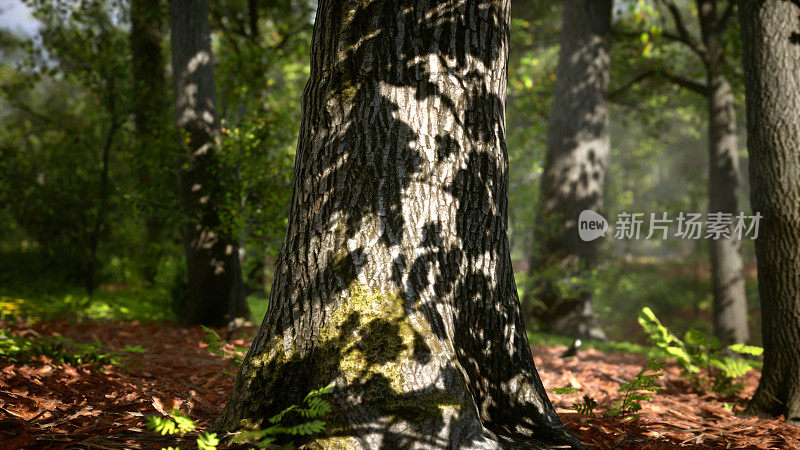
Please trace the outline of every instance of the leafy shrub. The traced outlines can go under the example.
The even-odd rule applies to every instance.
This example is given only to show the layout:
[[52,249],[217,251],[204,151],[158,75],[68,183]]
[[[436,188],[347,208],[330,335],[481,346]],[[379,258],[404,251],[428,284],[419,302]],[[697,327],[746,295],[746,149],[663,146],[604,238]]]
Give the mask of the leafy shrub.
[[[273,443],[281,436],[311,435],[323,431],[326,423],[320,420],[332,409],[332,405],[321,397],[331,393],[334,385],[332,384],[325,387],[309,392],[303,402],[304,406],[292,405],[269,419],[270,426],[260,430],[255,430],[238,433],[233,439],[233,443],[240,443],[251,444],[258,448],[265,448]],[[181,436],[194,431],[197,427],[194,421],[181,411],[172,409],[166,417],[148,416],[147,428],[163,435],[177,435]],[[202,432],[196,438],[197,447],[201,450],[214,450],[219,443],[216,433]],[[284,423],[287,418],[293,418],[297,423],[291,426]],[[288,449],[293,448],[291,441],[282,447]],[[172,446],[166,449],[171,450]]]
[[[51,360],[51,364],[58,365],[67,363],[76,365],[89,364],[96,366],[101,370],[104,365],[120,365],[122,360],[128,356],[124,353],[108,350],[98,341],[91,343],[82,343],[60,336],[45,336],[34,339],[14,335],[7,329],[0,329],[0,357],[9,361],[19,363],[28,363],[33,357],[44,356]],[[144,352],[141,347],[126,346],[123,352]]]
[[[734,383],[735,379],[740,378],[753,368],[761,366],[759,361],[732,357],[726,355],[719,340],[714,337],[708,337],[696,329],[691,329],[686,332],[682,340],[677,337],[667,328],[663,325],[650,308],[646,307],[641,310],[638,321],[648,335],[648,340],[671,356],[675,357],[685,376],[698,388],[706,385],[714,392],[725,394],[731,394],[739,391],[743,388],[743,383]],[[763,353],[763,348],[739,344],[728,346],[728,351],[744,355],[758,356]]]

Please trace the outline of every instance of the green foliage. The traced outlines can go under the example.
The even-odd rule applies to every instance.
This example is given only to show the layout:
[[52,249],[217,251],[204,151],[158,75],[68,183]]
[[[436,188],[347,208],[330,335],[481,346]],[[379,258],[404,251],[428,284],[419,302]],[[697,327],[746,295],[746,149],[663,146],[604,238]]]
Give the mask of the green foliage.
[[594,409],[598,404],[595,399],[587,395],[584,395],[582,401],[574,403],[571,408],[575,410],[580,414],[584,416],[594,416]]
[[179,410],[174,409],[170,411],[169,416],[165,417],[151,416],[147,418],[148,422],[147,427],[162,435],[171,435],[176,434],[183,435],[196,429],[196,425],[192,419]]
[[[664,353],[658,349],[655,349],[651,346],[646,346],[628,342],[618,342],[610,341],[606,342],[598,341],[586,341],[582,343],[581,349],[593,348],[608,353],[616,352],[642,354],[651,357],[663,357]],[[574,342],[573,338],[559,336],[536,332],[527,332],[528,339],[532,346],[542,345],[551,346],[559,345],[568,347]]]
[[[334,387],[334,383],[322,388],[309,392],[304,399],[303,406],[291,405],[269,419],[270,426],[260,430],[255,430],[239,433],[232,442],[247,443],[254,443],[259,448],[263,448],[275,442],[281,435],[290,436],[300,436],[318,433],[325,429],[326,422],[319,420],[332,410],[332,405],[321,397],[331,393]],[[284,423],[290,416],[294,416],[292,426]],[[284,448],[292,448],[292,444],[288,443]]]
[[79,289],[71,288],[65,293],[37,294],[33,291],[30,296],[0,296],[0,318],[20,318],[36,320],[63,317],[71,317],[78,320],[136,320],[149,322],[154,321],[174,321],[174,314],[170,307],[169,293],[161,289],[128,288],[117,291],[100,290],[91,298]]
[[[694,328],[707,334],[711,333],[711,325],[708,317],[712,314],[711,283],[707,274],[708,262],[707,254],[701,247],[690,256],[672,260],[654,257],[641,257],[629,262],[614,259],[605,262],[596,271],[593,281],[592,301],[597,314],[604,324],[604,330],[611,340],[645,341],[648,335],[642,328],[632,329],[630,323],[637,321],[643,307],[648,306],[658,311],[660,320],[671,325],[670,330],[679,338],[688,330]],[[751,276],[747,276],[745,282],[750,311],[758,309],[757,280]],[[667,356],[660,347],[647,346],[645,353],[652,357],[663,358]],[[758,340],[760,323],[757,315],[750,315],[750,325],[754,337]],[[749,253],[745,250],[744,257],[749,259]],[[688,207],[684,210],[696,210]],[[663,251],[672,251],[664,247]]]
[[[669,355],[675,358],[683,370],[683,375],[690,379],[698,389],[706,385],[713,391],[725,394],[735,393],[742,389],[743,383],[734,383],[735,379],[740,378],[752,369],[760,366],[759,362],[754,360],[728,356],[717,338],[709,337],[694,328],[687,331],[682,340],[678,338],[667,328],[663,325],[650,308],[644,307],[640,313],[639,322],[649,336],[648,340],[665,351]],[[759,347],[737,344],[728,347],[729,352],[753,356],[758,356],[764,351]]]
[[571,386],[563,386],[565,387],[556,388],[552,389],[553,392],[560,395],[569,394],[575,393],[580,391],[580,390]]
[[145,350],[139,348],[126,346],[123,352],[112,351],[106,348],[98,341],[87,343],[76,342],[68,338],[60,336],[43,336],[32,338],[14,335],[9,329],[0,329],[0,357],[11,362],[24,364],[29,363],[32,358],[43,356],[49,359],[52,365],[69,364],[79,365],[88,364],[101,370],[107,365],[121,365],[129,352],[140,352]]
[[[616,416],[627,417],[642,409],[642,402],[649,400],[654,396],[650,393],[658,392],[662,388],[656,384],[658,378],[664,376],[664,362],[651,358],[643,369],[631,380],[620,385],[618,392],[624,394],[620,400],[603,413],[603,417],[611,417]],[[573,403],[570,407],[583,416],[594,417],[594,410],[598,405],[597,401],[590,396],[585,394],[580,402]],[[573,394],[581,390],[568,386],[552,389],[555,394]]]
[[[335,385],[331,385],[309,392],[304,399],[302,406],[292,405],[269,419],[270,426],[260,430],[255,430],[239,433],[234,437],[233,442],[254,444],[257,448],[265,448],[273,443],[282,436],[305,436],[321,432],[325,427],[325,421],[318,420],[331,411],[332,405],[322,397],[331,393]],[[196,430],[197,426],[193,420],[180,410],[174,409],[169,412],[168,416],[147,416],[147,428],[162,435],[174,435],[183,436]],[[216,449],[220,442],[215,433],[200,433],[196,439],[197,447],[202,450],[211,450]],[[217,346],[218,340],[209,339],[215,343],[215,349],[220,351],[221,345]],[[288,443],[282,448],[292,448],[292,444]],[[290,424],[285,423],[290,417],[294,423]]]
[[[195,430],[197,426],[193,420],[180,410],[172,409],[167,417],[151,416],[147,417],[147,428],[152,430],[162,435],[177,435],[182,436]],[[215,433],[209,433],[205,432],[199,434],[196,439],[196,444],[200,450],[215,450],[219,444],[219,440]],[[173,447],[167,447],[161,450],[173,449]]]
[[[215,355],[221,356],[227,359],[234,365],[238,367],[242,365],[247,349],[229,344],[223,339],[219,335],[216,331],[205,326],[200,325],[206,333],[203,338],[203,342],[207,344],[209,352]],[[231,351],[229,352],[224,351],[223,348],[226,344],[231,346]]]
[[214,450],[220,443],[219,439],[217,438],[216,433],[201,433],[197,438],[197,444],[199,450]]
[[215,69],[223,126],[219,156],[223,168],[234,175],[226,185],[225,196],[220,206],[223,224],[243,245],[246,256],[242,269],[245,283],[252,290],[263,289],[264,275],[273,268],[265,264],[265,259],[273,260],[283,240],[291,197],[294,155],[300,127],[299,109],[303,88],[309,73],[309,43],[312,31],[314,3],[310,2],[256,2],[257,30],[252,30],[247,0],[221,0],[210,5],[211,25],[219,39],[214,43]]
[[0,102],[4,115],[0,131],[0,178],[6,195],[13,199],[7,207],[13,218],[51,259],[69,258],[70,276],[79,278],[90,291],[100,265],[97,259],[100,243],[108,240],[119,229],[109,226],[122,200],[116,190],[109,178],[115,174],[122,175],[129,166],[116,164],[123,158],[120,151],[126,141],[125,124],[125,91],[130,78],[126,57],[128,46],[127,34],[115,16],[121,5],[102,0],[59,1],[27,0],[33,16],[40,22],[38,39],[22,41],[26,56],[9,68],[7,77],[0,77]]
[[[659,392],[662,388],[656,384],[657,379],[665,375],[663,371],[665,362],[652,359],[648,361],[646,368],[642,369],[631,381],[622,384],[618,390],[619,393],[624,393],[623,398],[605,412],[603,417],[620,416],[625,417],[635,413],[642,409],[641,402],[649,400],[654,396],[651,393]],[[646,372],[655,372],[649,374]]]

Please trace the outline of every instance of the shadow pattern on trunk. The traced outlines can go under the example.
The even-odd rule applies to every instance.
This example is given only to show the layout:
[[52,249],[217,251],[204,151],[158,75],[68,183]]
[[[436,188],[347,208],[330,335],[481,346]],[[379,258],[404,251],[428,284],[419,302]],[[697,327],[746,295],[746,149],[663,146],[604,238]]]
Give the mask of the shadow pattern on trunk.
[[306,392],[334,381],[334,411],[324,435],[313,442],[320,447],[373,448],[418,448],[581,447],[558,419],[535,369],[520,310],[507,241],[507,199],[508,179],[504,113],[509,13],[508,1],[470,1],[416,2],[384,0],[351,2],[338,0],[319,3],[312,47],[311,76],[303,96],[303,118],[296,156],[294,190],[286,238],[278,258],[267,314],[240,371],[231,398],[213,428],[219,432],[257,428],[285,406],[301,401]]

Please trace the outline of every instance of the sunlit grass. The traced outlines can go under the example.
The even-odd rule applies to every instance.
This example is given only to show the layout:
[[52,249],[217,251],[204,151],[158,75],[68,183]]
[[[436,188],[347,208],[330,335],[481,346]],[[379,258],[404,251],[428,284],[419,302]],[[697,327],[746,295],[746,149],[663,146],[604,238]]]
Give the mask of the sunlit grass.
[[266,297],[259,295],[251,295],[247,297],[247,302],[250,309],[251,315],[252,320],[255,325],[260,325],[263,320],[264,316],[266,315],[268,300]]
[[0,297],[0,317],[7,319],[16,317],[32,320],[46,320],[61,317],[68,317],[77,319],[118,321],[127,320],[136,320],[145,322],[160,321],[174,321],[175,317],[171,307],[171,298],[167,290],[156,288],[125,288],[112,291],[98,290],[91,298],[78,290],[74,292],[54,294],[37,294]]

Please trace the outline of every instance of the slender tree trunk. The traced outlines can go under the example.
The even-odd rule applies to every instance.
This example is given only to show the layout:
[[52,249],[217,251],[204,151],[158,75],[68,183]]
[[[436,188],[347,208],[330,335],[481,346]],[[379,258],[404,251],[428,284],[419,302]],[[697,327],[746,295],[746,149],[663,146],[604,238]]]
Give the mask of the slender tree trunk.
[[98,193],[99,204],[93,222],[89,245],[89,255],[85,287],[89,296],[93,294],[97,282],[96,275],[98,264],[98,252],[101,236],[104,232],[108,200],[111,193],[110,180],[110,157],[115,135],[119,127],[116,109],[116,98],[114,94],[113,81],[108,81],[107,85],[110,94],[108,98],[107,111],[110,117],[110,122],[104,143],[101,156],[100,189]]
[[221,222],[217,206],[223,193],[225,176],[221,170],[214,151],[219,128],[209,31],[207,0],[171,0],[170,8],[171,43],[176,122],[183,135],[188,160],[181,171],[180,181],[181,197],[188,220],[183,229],[188,278],[188,292],[183,319],[185,323],[221,326],[236,319],[234,311],[244,311],[249,320],[249,310],[236,284],[241,282],[241,268],[239,264],[236,241],[220,230]]
[[[709,213],[725,213],[734,217],[739,213],[738,194],[739,163],[736,130],[736,117],[733,93],[730,84],[723,74],[724,54],[723,28],[720,23],[720,12],[717,7],[719,0],[696,0],[700,20],[702,41],[705,47],[705,63],[707,71],[707,80],[709,168]],[[722,238],[710,241],[710,255],[715,336],[725,345],[748,342],[749,330],[747,320],[747,304],[744,282],[740,240]]]
[[[607,98],[609,79],[611,20],[612,0],[566,0],[564,5],[561,46],[553,106],[548,133],[548,150],[540,186],[541,205],[534,234],[537,248],[530,265],[535,285],[526,303],[532,305],[537,325],[549,332],[573,337],[606,340],[605,336],[596,321],[591,301],[591,272],[596,263],[598,241],[585,242],[579,238],[577,219],[582,210],[598,211],[602,206],[604,181],[610,153]],[[577,285],[565,286],[577,278]]]
[[[739,169],[734,98],[730,85],[723,75],[708,80],[711,91],[708,99],[709,113],[709,212],[730,214],[734,219],[740,211],[738,201],[738,183]],[[747,302],[744,282],[740,240],[731,238],[722,238],[710,241],[711,280],[712,284],[714,327],[714,334],[725,346],[749,341],[749,329],[747,321]]]
[[[163,148],[165,128],[168,118],[167,86],[162,51],[163,8],[161,0],[131,0],[130,10],[131,20],[130,44],[132,59],[133,92],[131,96],[136,130],[136,148],[138,167],[138,175],[141,188],[150,194],[161,186],[158,167],[154,167],[155,162],[163,163]],[[155,278],[161,253],[160,246],[164,224],[159,215],[150,213],[145,220],[147,240],[144,245],[145,259],[142,276],[151,283]]]
[[752,208],[763,216],[756,244],[759,291],[763,321],[762,330],[765,360],[759,385],[746,411],[761,416],[783,415],[792,425],[800,425],[800,304],[800,2],[776,0],[740,1],[746,92],[748,143]]
[[248,0],[248,20],[250,37],[253,41],[257,41],[259,37],[258,20],[258,0]]
[[301,402],[306,391],[334,382],[333,411],[315,445],[324,448],[498,448],[512,441],[527,448],[557,444],[579,446],[556,416],[536,371],[520,313],[507,241],[507,160],[504,119],[509,9],[508,1],[395,1],[349,2],[334,0],[319,3],[312,45],[311,75],[303,97],[303,116],[295,166],[294,189],[286,238],[278,259],[267,315],[239,373],[232,395],[214,428],[223,432],[267,426],[266,419],[289,404]]

